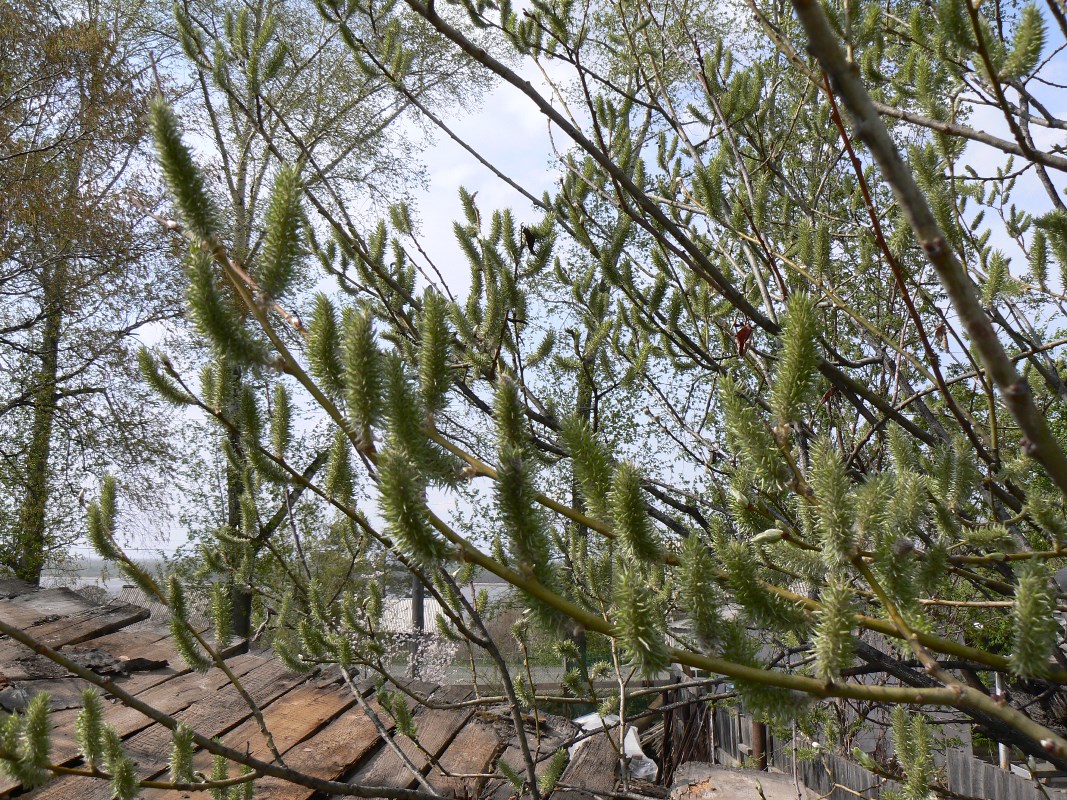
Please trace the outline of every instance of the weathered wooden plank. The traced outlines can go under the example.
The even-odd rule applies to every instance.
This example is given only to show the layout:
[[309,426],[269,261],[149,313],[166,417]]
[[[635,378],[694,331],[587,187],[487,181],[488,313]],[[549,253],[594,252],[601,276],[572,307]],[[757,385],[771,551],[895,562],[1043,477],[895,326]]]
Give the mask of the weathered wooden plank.
[[429,784],[439,793],[446,797],[465,798],[478,798],[487,779],[483,777],[455,777],[459,775],[484,773],[490,770],[504,747],[504,742],[493,725],[474,717],[461,729],[439,758],[438,763],[440,768],[434,767],[427,776]]
[[[137,694],[138,698],[166,714],[174,714],[189,706],[193,702],[213,696],[229,681],[220,669],[213,669],[205,673],[186,673],[170,682],[149,687]],[[54,712],[50,717],[53,726],[52,741],[52,758],[54,763],[64,764],[78,756],[74,726],[77,714],[76,708]],[[152,724],[152,720],[138,712],[116,702],[104,706],[104,721],[116,729],[120,736],[125,738]],[[228,663],[232,671],[239,677],[262,665],[265,660],[259,656],[247,655],[231,659]],[[19,785],[7,778],[0,777],[0,798]]]
[[972,759],[959,749],[950,749],[946,756],[946,768],[948,784],[948,788],[957,793],[967,795],[972,795],[971,767],[967,762]]
[[23,593],[8,599],[0,600],[0,616],[11,624],[24,629],[28,626],[65,617],[89,609],[99,607],[99,603],[94,603],[83,596],[67,588],[58,587]]
[[[435,758],[440,755],[472,714],[472,708],[437,710],[419,706],[412,714],[417,726],[419,742]],[[397,754],[390,748],[384,747],[362,768],[348,782],[377,786],[410,787],[416,785],[416,781]],[[416,745],[404,736],[397,736],[395,742],[418,770],[425,771],[429,764],[427,757]],[[469,687],[451,686],[440,689],[433,696],[434,703],[458,703],[470,696]]]
[[148,609],[128,604],[114,604],[106,606],[100,606],[77,613],[66,618],[32,627],[27,632],[40,642],[53,647],[82,643],[119,630],[135,623],[149,618]]
[[[318,687],[307,684],[300,685],[276,699],[263,709],[264,720],[276,746],[283,755],[357,702],[347,688],[337,683],[324,687]],[[224,743],[237,750],[268,761],[273,760],[268,744],[254,718],[249,718],[223,737]],[[175,800],[179,798],[192,798],[202,793],[183,793],[161,790],[145,790],[140,793],[139,800]],[[194,757],[194,770],[210,775],[212,754],[200,750]]]
[[[66,655],[76,656],[89,647],[105,651],[120,661],[142,659],[154,661],[166,660],[173,661],[177,654],[169,639],[169,632],[165,627],[152,625],[137,625],[98,637],[87,643],[74,645],[62,644],[57,648]],[[0,640],[0,674],[4,674],[10,681],[65,677],[66,671],[43,656],[39,656],[23,645],[14,640]]]
[[[152,652],[158,647],[166,645],[171,639],[168,625],[152,621],[99,636],[89,643],[69,646],[69,648],[88,647],[100,648],[112,654],[117,658],[152,657]],[[172,644],[168,649],[173,652]]]
[[569,791],[557,790],[552,795],[553,800],[590,800],[596,796],[596,792],[613,792],[615,787],[618,755],[614,738],[621,734],[617,727],[609,731],[602,731],[592,735],[578,751],[564,772],[560,782],[568,786],[577,787],[580,791]]
[[[528,742],[535,760],[535,774],[538,778],[547,770],[551,756],[558,748],[569,744],[578,731],[578,727],[562,717],[544,716],[540,728],[542,736],[539,749],[534,730],[527,726]],[[487,782],[481,794],[483,800],[507,800],[516,794],[514,787],[505,779],[492,779]],[[519,745],[511,742],[503,751],[498,759],[521,774],[526,775],[526,768]],[[513,742],[515,738],[513,728],[509,725],[507,729],[507,739]],[[495,771],[495,763],[490,771]]]
[[[81,642],[107,634],[149,617],[146,609],[127,604],[98,605],[67,589],[44,589],[8,600],[0,600],[0,617],[7,623],[23,630],[42,643],[55,647]],[[4,661],[0,661],[0,672],[7,672]],[[11,651],[5,648],[4,655]]]
[[0,676],[3,676],[6,682],[64,677],[67,673],[64,669],[43,656],[38,655],[20,643],[9,639],[0,639]]
[[[373,723],[360,707],[350,710],[315,735],[293,748],[285,756],[286,764],[294,770],[325,780],[336,780],[357,766],[372,752],[379,741],[379,736]],[[316,794],[314,790],[278,778],[268,777],[257,782],[255,790],[256,800],[307,800]],[[375,699],[367,701],[372,711],[381,718],[384,713]],[[382,721],[389,724],[387,715]]]
[[[165,714],[175,714],[193,703],[210,698],[229,682],[227,676],[217,667],[203,673],[188,672],[172,675],[167,679],[147,686],[134,696]],[[105,705],[104,718],[123,738],[151,724],[151,720],[137,711],[114,701]],[[59,712],[52,715],[55,741],[74,741],[73,722],[75,715]],[[266,661],[262,656],[248,655],[231,659],[226,663],[236,676],[241,677],[262,666]],[[127,679],[117,679],[115,683],[125,689],[128,682],[135,682],[141,676],[132,676]],[[168,669],[159,671],[166,674]]]
[[[228,683],[202,702],[196,702],[174,715],[177,719],[207,737],[220,736],[244,721],[251,713],[245,702],[232,684]],[[161,725],[153,723],[124,741],[124,749],[142,778],[157,774],[166,768],[172,737],[171,731]],[[254,700],[261,705],[286,692],[306,678],[289,673],[279,662],[269,661],[248,673],[241,681],[245,689]],[[109,800],[110,790],[106,782],[79,778],[62,778],[29,794],[35,800]]]
[[47,692],[49,696],[49,706],[54,711],[80,707],[82,694],[88,683],[78,678],[64,677],[14,682],[0,693],[0,707],[10,711],[24,711],[32,697],[42,692]]

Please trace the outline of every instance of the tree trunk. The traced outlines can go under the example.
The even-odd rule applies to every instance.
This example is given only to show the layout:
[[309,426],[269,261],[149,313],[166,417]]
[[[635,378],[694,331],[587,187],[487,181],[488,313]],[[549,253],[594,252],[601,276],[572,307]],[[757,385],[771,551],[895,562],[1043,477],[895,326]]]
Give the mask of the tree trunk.
[[58,402],[56,387],[58,368],[58,358],[63,318],[62,295],[62,268],[46,276],[44,283],[44,323],[39,353],[40,364],[33,391],[33,418],[25,464],[24,494],[19,511],[19,521],[14,540],[14,567],[16,576],[35,585],[39,584],[48,546],[47,513],[50,485],[50,471],[51,439]]

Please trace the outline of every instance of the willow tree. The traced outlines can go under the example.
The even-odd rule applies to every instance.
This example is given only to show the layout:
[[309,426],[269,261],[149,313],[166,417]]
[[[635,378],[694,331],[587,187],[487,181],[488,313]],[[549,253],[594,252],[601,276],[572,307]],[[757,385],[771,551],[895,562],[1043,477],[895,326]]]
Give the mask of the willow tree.
[[[191,307],[204,335],[235,360],[277,371],[334,437],[325,479],[308,478],[286,458],[287,417],[247,406],[243,458],[253,480],[311,491],[334,508],[339,551],[358,561],[371,542],[390,551],[429,587],[445,610],[439,625],[495,659],[525,745],[520,709],[539,699],[517,679],[485,626],[483,608],[458,590],[476,566],[515,586],[538,624],[567,644],[581,631],[607,655],[603,664],[581,664],[566,679],[568,690],[626,715],[626,691],[605,697],[584,680],[592,670],[628,679],[682,665],[735,685],[750,712],[827,737],[824,699],[961,711],[995,738],[1064,767],[1067,745],[1054,700],[1066,679],[1056,612],[1064,600],[1052,577],[1065,555],[1064,385],[1056,355],[1067,265],[1067,218],[1056,181],[1067,160],[1036,133],[1061,129],[1050,71],[1067,26],[1060,8],[1004,4],[750,3],[730,15],[702,3],[540,2],[519,13],[508,2],[371,6],[324,2],[317,10],[363,64],[408,98],[415,80],[400,20],[422,19],[482,69],[517,88],[553,130],[561,181],[550,191],[521,187],[531,205],[521,213],[484,210],[464,191],[455,233],[472,272],[467,298],[418,277],[433,267],[404,205],[365,235],[325,218],[331,236],[303,234],[293,220],[311,211],[290,171],[278,173],[263,252],[238,258],[172,113],[159,104],[153,122],[180,229],[190,242]],[[329,583],[297,558],[289,565],[286,601],[268,624],[275,649],[295,669],[325,661],[389,676],[381,644],[381,600],[373,586]],[[305,309],[288,303],[284,290],[309,253],[341,281],[345,302],[321,295]],[[168,399],[238,424],[163,365],[145,364]],[[928,753],[909,748],[901,762],[914,797],[933,789]],[[97,543],[114,558],[112,500],[91,511]],[[534,747],[525,747],[525,772],[501,771],[535,799]],[[990,696],[994,674],[1007,680],[1007,699]],[[190,663],[209,663],[190,640]],[[473,503],[476,520],[448,501]]]

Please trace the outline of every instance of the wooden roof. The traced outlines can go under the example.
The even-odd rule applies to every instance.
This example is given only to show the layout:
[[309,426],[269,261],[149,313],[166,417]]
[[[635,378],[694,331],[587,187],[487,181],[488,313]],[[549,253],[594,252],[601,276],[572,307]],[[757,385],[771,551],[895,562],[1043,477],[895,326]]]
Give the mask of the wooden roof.
[[[248,706],[218,668],[197,674],[183,668],[164,622],[150,618],[149,610],[127,603],[97,604],[66,588],[39,589],[18,580],[0,579],[0,619],[25,631],[147,703],[206,735],[269,762],[269,748]],[[320,778],[375,786],[418,787],[335,670],[300,675],[288,671],[267,650],[228,655],[226,662],[258,705],[287,766]],[[504,800],[514,795],[510,785],[500,779],[468,776],[493,772],[498,757],[520,770],[522,761],[506,707],[455,704],[474,697],[472,686],[419,686],[434,708],[420,705],[413,710],[422,751],[403,735],[393,739],[439,793],[447,797]],[[0,708],[20,709],[39,691],[48,691],[52,697],[53,764],[77,764],[74,729],[81,693],[88,683],[13,640],[0,636]],[[142,779],[166,779],[171,738],[170,730],[112,699],[106,703],[106,722],[117,730]],[[609,738],[600,733],[589,740],[568,767],[561,784],[587,788],[576,796],[590,798],[593,792],[611,792],[616,786],[616,754]],[[18,784],[0,776],[0,800],[17,795],[43,800],[109,800],[107,781],[65,776],[26,794]],[[256,800],[311,800],[325,797],[312,789],[267,776],[256,782]],[[573,739],[577,729],[566,719],[542,716],[541,770],[555,748]],[[145,790],[139,795],[147,800],[206,797],[205,793]],[[210,754],[197,753],[197,770],[210,773]],[[371,708],[378,707],[368,684],[364,694]]]

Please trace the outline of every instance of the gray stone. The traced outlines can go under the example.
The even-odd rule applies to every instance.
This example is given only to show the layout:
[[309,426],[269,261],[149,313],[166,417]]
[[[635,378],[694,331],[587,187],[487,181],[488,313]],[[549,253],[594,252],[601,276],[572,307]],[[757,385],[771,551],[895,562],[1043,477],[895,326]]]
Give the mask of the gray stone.
[[801,784],[799,793],[792,779],[782,774],[746,769],[737,769],[697,762],[690,762],[680,765],[675,774],[670,793],[671,800],[805,800],[811,796],[810,791]]

